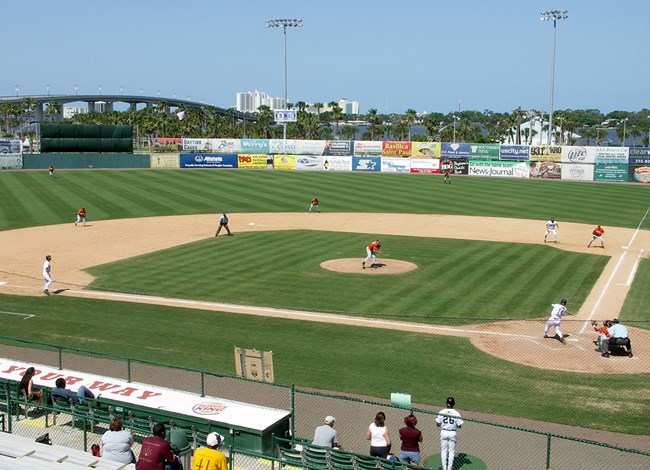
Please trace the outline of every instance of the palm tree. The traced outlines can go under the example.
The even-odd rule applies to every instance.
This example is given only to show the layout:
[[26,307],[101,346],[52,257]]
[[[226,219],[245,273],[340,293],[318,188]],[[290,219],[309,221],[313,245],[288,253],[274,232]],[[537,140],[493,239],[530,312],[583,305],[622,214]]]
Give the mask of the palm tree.
[[359,130],[356,126],[346,125],[342,127],[341,132],[344,137],[348,140],[353,140]]
[[339,104],[333,101],[327,104],[329,106],[331,110],[332,116],[336,124],[336,137],[338,140],[339,136],[339,122],[342,116],[342,109],[339,105]]
[[304,112],[305,111],[307,107],[307,103],[303,101],[298,101],[296,104],[297,109]]
[[324,106],[324,104],[320,102],[317,102],[313,104],[313,107],[316,109],[318,118],[320,122],[320,111]]
[[258,121],[262,128],[264,132],[264,138],[269,139],[269,131],[271,124],[274,120],[274,114],[270,107],[265,105],[258,106],[257,115]]
[[417,119],[417,112],[413,109],[408,109],[406,110],[405,115],[405,119],[408,124],[408,140],[411,140],[411,126]]
[[401,141],[405,139],[409,135],[410,131],[409,125],[404,120],[393,126],[393,133],[395,137],[396,138]]
[[378,110],[373,108],[368,110],[366,117],[366,121],[370,124],[370,140],[374,140],[375,138],[375,129],[379,122]]

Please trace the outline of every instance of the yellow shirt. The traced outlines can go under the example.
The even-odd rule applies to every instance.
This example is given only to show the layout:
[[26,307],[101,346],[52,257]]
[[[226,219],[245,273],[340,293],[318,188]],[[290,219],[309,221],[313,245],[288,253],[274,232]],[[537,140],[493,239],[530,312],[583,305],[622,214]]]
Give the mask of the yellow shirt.
[[224,454],[217,450],[205,447],[203,447],[196,450],[194,454],[192,466],[192,470],[228,470],[227,460]]

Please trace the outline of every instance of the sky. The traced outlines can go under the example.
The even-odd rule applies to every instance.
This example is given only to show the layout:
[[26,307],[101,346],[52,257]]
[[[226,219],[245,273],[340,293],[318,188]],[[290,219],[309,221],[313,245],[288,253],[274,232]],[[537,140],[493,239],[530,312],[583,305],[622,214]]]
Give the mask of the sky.
[[284,38],[282,28],[267,28],[266,21],[273,18],[300,18],[304,27],[287,29],[288,102],[326,103],[344,98],[360,102],[361,114],[374,107],[381,113],[403,113],[407,110],[448,113],[458,110],[509,112],[517,108],[549,111],[554,30],[552,21],[540,21],[540,12],[551,9],[568,10],[568,18],[557,22],[553,109],[598,109],[604,113],[617,110],[636,111],[650,107],[650,0],[401,0],[334,0],[324,1],[296,0],[108,0],[0,0],[2,21],[0,96],[34,95],[59,94],[74,94],[76,84],[80,94],[115,94],[148,95],[191,100],[227,108],[236,106],[235,93],[258,90],[273,96],[284,97]]

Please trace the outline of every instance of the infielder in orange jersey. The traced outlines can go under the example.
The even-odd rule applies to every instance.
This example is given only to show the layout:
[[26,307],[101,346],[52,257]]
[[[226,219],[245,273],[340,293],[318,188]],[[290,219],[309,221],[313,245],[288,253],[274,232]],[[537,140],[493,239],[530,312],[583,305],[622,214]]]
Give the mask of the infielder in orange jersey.
[[309,210],[309,212],[312,212],[312,209],[316,209],[319,213],[321,212],[319,206],[319,201],[316,197],[311,200],[311,204]]
[[604,248],[604,240],[603,236],[605,231],[604,230],[601,226],[602,225],[599,225],[593,230],[592,235],[592,239],[587,246],[590,247],[593,242],[597,239],[600,240],[601,244],[601,248]]
[[78,223],[83,222],[83,226],[86,226],[86,211],[85,207],[81,207],[83,208],[80,208],[77,214],[77,218],[75,224],[76,227]]
[[381,248],[381,241],[377,239],[369,244],[366,248],[367,256],[362,263],[362,268],[365,269],[365,263],[371,259],[372,259],[372,263],[370,267],[375,268],[377,267],[376,262],[376,253],[382,253],[378,250]]

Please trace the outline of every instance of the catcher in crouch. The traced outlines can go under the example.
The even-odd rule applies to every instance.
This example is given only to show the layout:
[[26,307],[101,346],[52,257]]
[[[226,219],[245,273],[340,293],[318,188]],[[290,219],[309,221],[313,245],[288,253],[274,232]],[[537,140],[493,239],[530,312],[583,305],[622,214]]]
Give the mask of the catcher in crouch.
[[378,250],[381,248],[381,241],[377,239],[369,244],[366,248],[367,256],[362,263],[362,268],[365,269],[366,262],[372,259],[372,263],[370,267],[375,268],[377,267],[376,260],[376,253],[382,253]]

